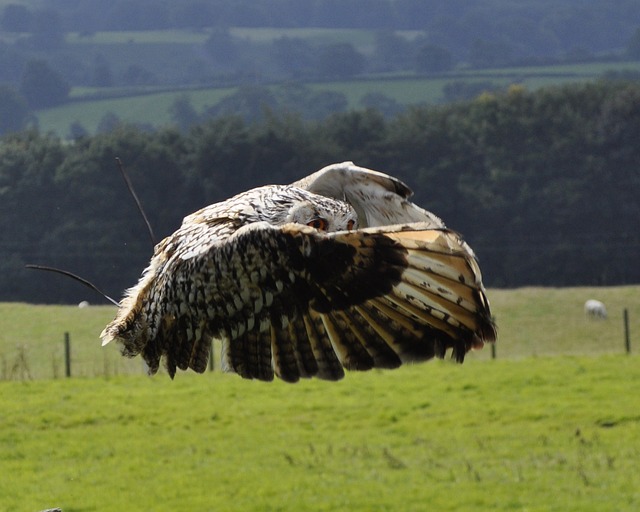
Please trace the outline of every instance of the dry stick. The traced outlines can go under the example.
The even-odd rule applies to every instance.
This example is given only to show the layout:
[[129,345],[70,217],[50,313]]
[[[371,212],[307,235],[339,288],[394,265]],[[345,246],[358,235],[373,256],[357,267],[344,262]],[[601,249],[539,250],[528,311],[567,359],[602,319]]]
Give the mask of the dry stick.
[[116,157],[115,159],[119,169],[130,193],[133,198],[140,213],[145,223],[151,240],[152,246],[156,246],[156,238],[153,231],[150,223],[145,213],[141,203],[134,189],[129,177],[125,171],[124,167],[120,158]]
[[68,271],[63,270],[52,267],[30,264],[26,264],[25,268],[48,271],[61,274],[71,278],[78,281],[91,289],[95,291],[113,304],[118,306],[118,302],[104,293],[99,288],[89,281],[79,276]]
[[[118,302],[113,299],[100,290],[98,287],[89,281],[71,272],[57,268],[39,265],[27,264],[25,268],[48,271],[60,274],[71,278],[83,284],[96,292],[113,304],[119,306]],[[122,175],[126,185],[135,202],[140,213],[145,223],[153,246],[156,244],[156,239],[149,221],[145,213],[138,197],[119,157],[116,157],[116,161],[119,169]]]

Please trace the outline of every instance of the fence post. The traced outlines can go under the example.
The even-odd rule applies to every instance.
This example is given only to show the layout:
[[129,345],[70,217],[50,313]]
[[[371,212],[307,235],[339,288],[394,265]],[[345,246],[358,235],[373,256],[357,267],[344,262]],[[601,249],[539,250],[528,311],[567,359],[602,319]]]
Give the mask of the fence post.
[[66,377],[71,377],[71,356],[70,341],[70,337],[69,332],[64,332],[65,354],[65,373]]
[[496,347],[495,343],[491,343],[491,358],[495,360],[496,358]]
[[209,363],[209,371],[214,371],[215,362],[214,361],[214,345],[213,338],[210,343]]
[[623,312],[624,326],[625,341],[625,345],[626,353],[629,354],[631,353],[629,323],[628,311],[626,307]]

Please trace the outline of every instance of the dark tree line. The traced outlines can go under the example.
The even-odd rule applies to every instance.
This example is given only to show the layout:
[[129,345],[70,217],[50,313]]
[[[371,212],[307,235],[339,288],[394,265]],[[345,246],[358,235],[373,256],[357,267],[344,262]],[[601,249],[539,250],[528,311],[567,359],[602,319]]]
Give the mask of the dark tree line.
[[136,280],[151,254],[149,237],[115,165],[115,157],[122,158],[158,236],[168,236],[179,224],[182,217],[200,207],[260,184],[290,182],[329,163],[346,159],[399,176],[415,190],[415,201],[442,216],[450,227],[463,233],[479,256],[488,286],[507,287],[526,285],[608,285],[640,282],[640,169],[640,85],[621,82],[602,82],[529,92],[517,86],[504,93],[482,95],[475,100],[437,107],[416,107],[390,119],[373,110],[340,113],[318,122],[306,122],[295,116],[271,114],[253,125],[233,115],[211,120],[183,132],[176,128],[152,132],[121,124],[112,132],[78,139],[72,144],[30,130],[0,138],[0,300],[74,302],[91,297],[91,293],[72,281],[23,269],[25,263],[51,264],[87,277],[116,298]]
[[432,35],[433,42],[450,47],[455,53],[472,48],[479,39],[491,45],[509,44],[515,54],[547,54],[579,47],[593,52],[622,47],[638,23],[638,3],[634,0],[580,0],[536,0],[515,2],[507,0],[478,0],[471,2],[444,0],[281,0],[182,0],[178,2],[171,0],[85,0],[81,2],[66,0],[50,0],[45,9],[32,9],[17,1],[4,7],[0,17],[0,27],[4,30],[34,34],[34,45],[57,43],[56,34],[61,31],[90,32],[96,31],[147,30],[174,28],[192,28],[241,26],[246,27],[310,27],[361,28],[387,30],[423,30]]

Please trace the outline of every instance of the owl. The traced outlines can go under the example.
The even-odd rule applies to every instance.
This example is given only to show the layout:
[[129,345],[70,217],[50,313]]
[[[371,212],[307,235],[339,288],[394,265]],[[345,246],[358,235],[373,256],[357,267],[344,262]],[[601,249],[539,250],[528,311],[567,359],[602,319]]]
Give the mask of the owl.
[[412,192],[400,179],[345,162],[334,164],[292,184],[261,186],[186,216],[179,229],[156,245],[153,256],[138,283],[125,293],[114,320],[101,333],[103,345],[115,340],[126,357],[141,355],[153,375],[163,361],[172,379],[178,370],[206,371],[213,339],[221,340],[223,369],[247,378],[268,381],[277,377],[291,383],[309,377],[338,381],[346,370],[368,370],[374,368],[395,368],[405,363],[450,355],[461,363],[468,351],[496,340],[496,328],[474,253],[458,234],[446,228],[441,219],[408,200]]

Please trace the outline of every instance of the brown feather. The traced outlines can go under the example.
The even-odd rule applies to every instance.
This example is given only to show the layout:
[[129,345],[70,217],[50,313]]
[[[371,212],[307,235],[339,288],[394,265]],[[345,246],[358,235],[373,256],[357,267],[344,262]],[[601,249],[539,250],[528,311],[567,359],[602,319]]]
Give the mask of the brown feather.
[[[449,350],[460,362],[468,350],[496,339],[496,331],[477,262],[469,246],[455,233],[444,228],[440,219],[407,201],[409,190],[395,179],[350,165],[326,169],[295,186],[261,187],[186,216],[180,229],[157,245],[152,259],[137,285],[128,291],[114,320],[102,331],[103,344],[116,339],[126,356],[142,355],[155,374],[162,358],[172,378],[178,368],[205,371],[212,338],[222,339],[222,366],[246,378],[270,380],[276,375],[289,382],[312,376],[335,381],[343,376],[346,369],[394,368],[405,362],[444,356]],[[322,191],[339,198],[342,185],[373,227],[348,231],[322,232],[305,225],[286,221],[286,209],[298,201],[307,209],[324,208],[346,218],[353,213],[343,201],[316,196],[305,189]],[[380,225],[407,220],[406,224]]]

